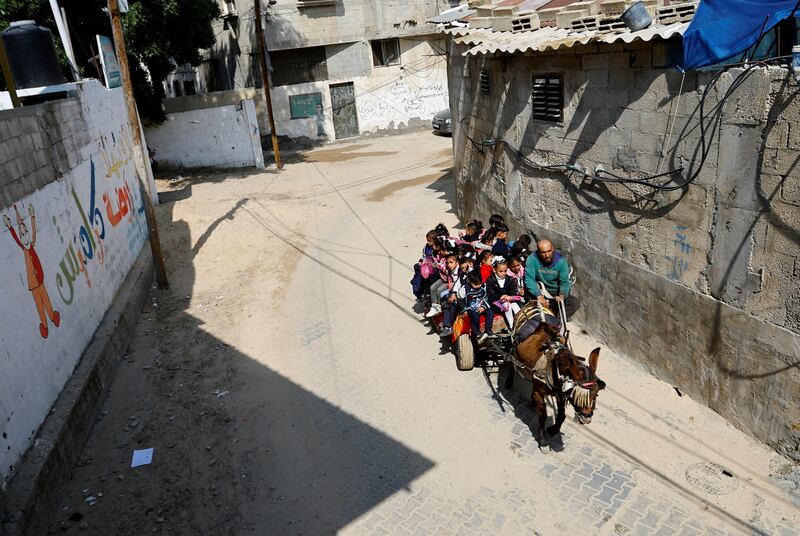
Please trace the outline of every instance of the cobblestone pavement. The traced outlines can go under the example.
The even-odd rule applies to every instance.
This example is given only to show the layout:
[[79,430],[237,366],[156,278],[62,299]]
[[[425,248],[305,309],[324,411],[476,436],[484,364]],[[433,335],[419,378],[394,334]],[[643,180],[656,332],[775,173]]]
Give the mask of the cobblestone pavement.
[[[291,158],[282,173],[192,181],[189,195],[159,208],[173,288],[165,294],[155,290],[63,500],[47,521],[52,531],[80,532],[68,515],[84,515],[80,533],[101,535],[376,534],[575,534],[630,535],[799,534],[797,468],[624,357],[573,325],[575,350],[581,355],[601,346],[599,373],[606,383],[591,425],[579,426],[569,414],[561,436],[540,449],[534,438],[535,418],[521,381],[505,389],[505,370],[457,372],[452,354],[420,319],[410,295],[409,280],[427,230],[438,222],[456,226],[449,139],[418,133],[326,147]],[[130,470],[130,450],[150,446],[156,448],[152,466]]]
[[[331,194],[325,199],[335,207],[331,215],[319,214],[306,232],[319,240],[308,240],[288,295],[289,304],[316,289],[322,289],[319,317],[298,333],[300,351],[290,367],[281,367],[289,377],[424,456],[433,465],[412,481],[406,477],[384,484],[386,490],[398,489],[342,528],[346,534],[561,534],[579,530],[591,534],[637,535],[754,533],[796,535],[800,526],[795,503],[773,487],[763,470],[766,459],[779,459],[733,429],[714,414],[684,398],[631,363],[604,350],[599,373],[610,383],[591,425],[582,428],[568,418],[562,439],[543,452],[533,437],[536,415],[520,392],[499,387],[506,372],[485,374],[480,370],[459,374],[452,358],[417,319],[407,314],[412,305],[408,292],[409,267],[416,259],[419,237],[443,217],[448,225],[456,220],[447,212],[451,183],[442,182],[438,188],[420,187],[399,191],[379,206],[364,201],[373,186]],[[687,482],[686,473],[692,465],[717,463],[733,476],[708,473],[707,477],[736,480],[737,484],[722,497]],[[577,334],[575,343],[585,356],[596,344],[587,334]],[[312,173],[333,184],[345,178],[344,174],[317,168]],[[762,457],[760,464],[747,466],[753,456]],[[715,441],[729,444],[717,452]],[[645,405],[648,396],[661,399]]]

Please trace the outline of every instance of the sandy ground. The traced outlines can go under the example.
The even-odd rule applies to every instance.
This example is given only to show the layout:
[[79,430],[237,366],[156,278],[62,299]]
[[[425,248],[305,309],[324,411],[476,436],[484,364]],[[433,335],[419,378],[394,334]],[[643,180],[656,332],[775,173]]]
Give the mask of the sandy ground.
[[[39,532],[134,535],[303,534],[561,534],[579,531],[589,534],[798,534],[798,468],[639,367],[635,361],[602,349],[599,372],[607,383],[591,425],[581,427],[569,418],[551,450],[541,451],[531,437],[535,419],[528,402],[503,387],[496,374],[456,371],[453,357],[418,318],[408,284],[426,230],[439,221],[455,227],[450,139],[418,133],[343,144],[290,156],[286,170],[174,177],[159,184],[164,202],[158,211],[172,288],[165,292],[154,290],[70,484],[63,491],[63,507],[40,522]],[[130,469],[133,449],[155,448],[153,464]],[[574,343],[583,356],[597,344],[577,327]]]

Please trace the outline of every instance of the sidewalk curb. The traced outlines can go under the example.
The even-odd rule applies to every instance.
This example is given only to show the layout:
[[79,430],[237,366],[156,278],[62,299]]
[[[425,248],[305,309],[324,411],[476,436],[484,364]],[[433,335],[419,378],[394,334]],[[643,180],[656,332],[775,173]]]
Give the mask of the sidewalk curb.
[[60,499],[55,494],[66,481],[79,457],[101,408],[108,387],[113,379],[121,357],[129,343],[153,281],[153,264],[149,245],[146,241],[142,249],[71,376],[40,429],[32,446],[25,455],[16,474],[7,489],[0,532],[4,536],[17,536],[24,535],[33,519],[40,518],[43,512],[58,511],[60,505],[54,504]]

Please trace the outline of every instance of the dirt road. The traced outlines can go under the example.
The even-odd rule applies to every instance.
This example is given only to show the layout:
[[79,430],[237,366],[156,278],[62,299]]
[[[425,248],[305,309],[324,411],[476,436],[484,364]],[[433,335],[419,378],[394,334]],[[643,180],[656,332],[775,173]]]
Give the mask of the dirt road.
[[[172,287],[169,292],[154,291],[71,482],[63,492],[63,508],[42,521],[41,531],[109,535],[332,534],[567,534],[799,534],[797,468],[630,362],[603,348],[598,372],[608,384],[591,425],[580,427],[569,418],[551,452],[541,452],[532,438],[533,415],[528,402],[498,386],[497,375],[456,372],[453,358],[414,313],[408,282],[426,231],[439,221],[456,227],[449,139],[422,133],[331,146],[291,157],[285,171],[198,176],[161,183],[165,201],[158,209]],[[132,450],[154,447],[153,464],[130,469]],[[581,354],[596,346],[588,335],[575,336]]]

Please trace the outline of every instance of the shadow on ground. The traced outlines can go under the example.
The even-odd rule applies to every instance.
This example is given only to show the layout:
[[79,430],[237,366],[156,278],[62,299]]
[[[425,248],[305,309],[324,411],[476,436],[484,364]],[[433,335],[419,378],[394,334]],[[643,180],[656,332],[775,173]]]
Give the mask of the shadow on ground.
[[[199,295],[195,289],[194,257],[203,239],[231,214],[222,215],[193,245],[187,223],[173,219],[173,201],[157,208],[172,287],[170,291],[153,290],[96,425],[63,493],[61,507],[36,523],[31,534],[53,532],[105,535],[158,534],[164,535],[247,534],[325,534],[337,532],[433,467],[433,462],[205,331],[202,320],[187,312],[188,306],[204,308],[236,307],[217,295]],[[154,447],[153,464],[133,469],[129,468],[132,450]],[[233,324],[241,320],[234,315],[228,320]]]

